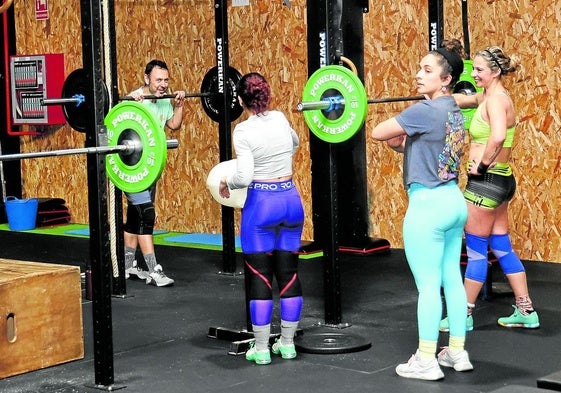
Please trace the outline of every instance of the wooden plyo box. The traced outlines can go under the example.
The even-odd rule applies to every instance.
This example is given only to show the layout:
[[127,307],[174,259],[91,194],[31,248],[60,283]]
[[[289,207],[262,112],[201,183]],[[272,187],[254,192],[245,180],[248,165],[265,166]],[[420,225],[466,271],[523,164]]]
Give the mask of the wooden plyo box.
[[3,378],[83,358],[84,355],[80,267],[63,265],[0,259],[0,378]]

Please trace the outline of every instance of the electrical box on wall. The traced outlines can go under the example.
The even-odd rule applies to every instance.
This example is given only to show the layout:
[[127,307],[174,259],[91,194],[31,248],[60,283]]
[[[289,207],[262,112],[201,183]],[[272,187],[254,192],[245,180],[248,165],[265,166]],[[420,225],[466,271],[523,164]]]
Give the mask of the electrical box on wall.
[[64,54],[43,54],[39,55],[10,56],[10,82],[13,125],[50,125],[65,124],[66,122],[61,106],[42,106],[42,100],[48,98],[59,98],[64,84]]

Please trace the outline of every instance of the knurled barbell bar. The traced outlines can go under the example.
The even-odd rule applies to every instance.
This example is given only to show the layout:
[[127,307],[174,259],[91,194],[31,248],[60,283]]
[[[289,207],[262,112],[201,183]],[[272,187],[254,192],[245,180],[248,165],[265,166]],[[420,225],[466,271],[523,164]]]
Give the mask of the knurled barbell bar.
[[[143,95],[143,99],[151,100],[166,99],[172,99],[176,98],[176,94],[164,94],[160,96],[154,95]],[[184,98],[194,98],[211,97],[219,93],[214,93],[208,92],[206,93],[186,93]],[[124,96],[119,98],[119,101],[133,101],[136,99],[131,96]]]
[[107,146],[92,147],[0,155],[0,161],[7,161],[57,156],[87,154],[106,154],[106,172],[109,179],[120,189],[125,192],[138,192],[148,189],[160,176],[165,166],[167,158],[167,149],[178,148],[178,141],[174,139],[167,140],[164,131],[148,109],[139,102],[121,102],[111,109],[104,120],[107,131]]
[[[333,96],[331,97],[325,97],[320,101],[299,102],[297,105],[297,111],[316,110],[324,110],[328,112],[332,110],[340,109],[337,107],[346,105],[342,96]],[[398,102],[411,101],[422,100],[426,98],[423,96],[404,96],[400,97],[393,97],[374,99],[368,99],[367,104],[389,103],[394,102]]]
[[372,99],[367,98],[365,88],[357,75],[347,68],[337,65],[329,65],[320,68],[311,75],[304,88],[302,101],[297,104],[297,110],[303,112],[304,119],[310,130],[319,138],[327,142],[336,143],[345,141],[352,137],[364,124],[367,113],[367,104],[420,100],[424,99],[424,96],[399,97]]
[[[41,100],[41,105],[62,105],[65,118],[68,124],[74,129],[80,132],[86,132],[88,114],[91,110],[91,106],[94,101],[93,89],[88,82],[88,75],[84,69],[76,69],[69,74],[63,85],[61,98],[46,98]],[[218,67],[214,66],[206,73],[201,84],[200,93],[187,93],[185,98],[200,98],[202,106],[205,112],[213,121],[218,122],[222,121],[225,110],[223,96],[227,91],[230,95],[230,119],[235,120],[244,112],[237,99],[236,88],[237,83],[241,78],[241,73],[232,67],[228,67],[228,81],[224,83],[218,74]],[[101,98],[106,114],[109,109],[109,94],[105,88]],[[143,97],[147,99],[154,99],[175,98],[174,93],[161,96],[148,95]],[[122,101],[131,101],[135,98],[124,96],[117,100]]]

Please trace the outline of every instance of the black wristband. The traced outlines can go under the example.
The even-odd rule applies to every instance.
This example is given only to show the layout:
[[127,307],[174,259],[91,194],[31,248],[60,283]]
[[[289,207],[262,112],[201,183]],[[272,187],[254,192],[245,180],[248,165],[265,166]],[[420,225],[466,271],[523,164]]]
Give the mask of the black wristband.
[[478,164],[477,171],[478,173],[482,175],[486,173],[489,167],[489,165],[486,165],[481,162]]

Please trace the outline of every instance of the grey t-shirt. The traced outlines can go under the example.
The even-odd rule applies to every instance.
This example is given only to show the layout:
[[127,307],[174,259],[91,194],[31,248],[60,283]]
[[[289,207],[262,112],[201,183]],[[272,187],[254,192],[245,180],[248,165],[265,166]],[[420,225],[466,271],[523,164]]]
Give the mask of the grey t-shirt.
[[452,180],[457,182],[462,154],[462,150],[466,133],[462,113],[454,98],[450,96],[442,96],[435,99],[422,101],[411,106],[395,117],[397,121],[407,134],[404,152],[403,173],[404,185],[406,189],[413,183],[419,183],[427,187],[434,187]]

